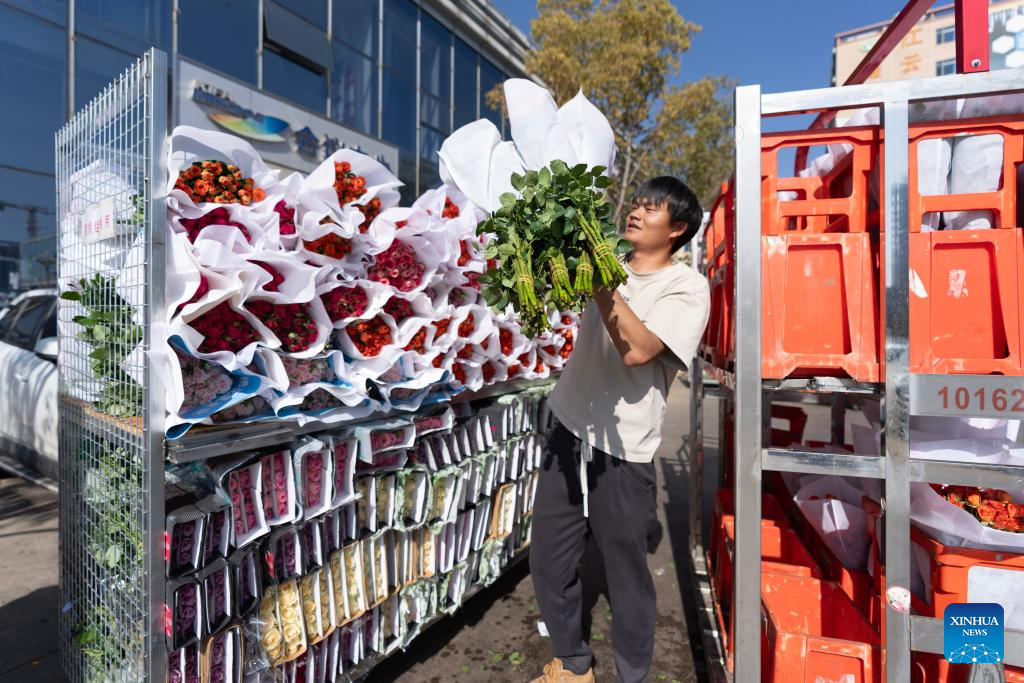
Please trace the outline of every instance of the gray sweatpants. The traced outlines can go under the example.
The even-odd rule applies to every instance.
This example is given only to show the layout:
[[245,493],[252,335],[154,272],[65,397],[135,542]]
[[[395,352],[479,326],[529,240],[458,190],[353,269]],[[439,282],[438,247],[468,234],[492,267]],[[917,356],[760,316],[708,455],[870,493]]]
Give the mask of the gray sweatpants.
[[636,683],[647,680],[653,649],[657,598],[647,562],[647,524],[654,514],[656,499],[656,477],[654,463],[631,463],[594,450],[592,462],[588,464],[589,517],[584,517],[582,489],[579,476],[581,443],[559,423],[550,438],[541,471],[535,502],[530,559],[530,567],[538,603],[551,640],[553,656],[562,659],[566,668],[580,674],[590,667],[594,656],[582,633],[582,589],[578,568],[589,534],[593,534],[603,555],[612,614],[612,641],[619,682]]

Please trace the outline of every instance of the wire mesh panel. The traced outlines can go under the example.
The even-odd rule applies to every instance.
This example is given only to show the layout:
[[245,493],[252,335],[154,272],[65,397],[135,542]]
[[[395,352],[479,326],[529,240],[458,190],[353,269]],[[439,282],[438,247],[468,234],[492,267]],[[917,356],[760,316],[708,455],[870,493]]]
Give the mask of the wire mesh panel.
[[162,225],[164,187],[159,156],[166,129],[166,56],[154,49],[114,81],[56,134],[57,207],[59,220],[58,277],[62,293],[59,309],[61,552],[61,638],[64,667],[72,681],[138,681],[154,679],[167,659],[153,654],[162,652],[162,571],[163,482],[160,415],[150,429],[151,393],[146,358],[155,311],[152,284],[154,264],[159,260],[158,277],[163,278],[160,231],[152,227]]

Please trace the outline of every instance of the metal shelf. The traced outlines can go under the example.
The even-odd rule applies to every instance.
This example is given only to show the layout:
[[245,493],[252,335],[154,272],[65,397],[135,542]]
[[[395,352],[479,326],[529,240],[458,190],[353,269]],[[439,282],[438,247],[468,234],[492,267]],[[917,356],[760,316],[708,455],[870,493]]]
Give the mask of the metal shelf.
[[[393,410],[374,414],[358,420],[329,424],[317,421],[300,427],[297,423],[277,420],[219,426],[196,426],[180,439],[166,442],[167,460],[177,465],[236,453],[271,448],[286,444],[305,434],[345,430],[358,425],[389,418],[413,415],[408,411]],[[519,380],[491,385],[476,392],[464,391],[437,405],[466,403],[472,401],[485,400],[538,388],[550,386],[555,379]]]
[[[1024,69],[995,72],[763,95],[758,86],[739,87],[735,94],[736,147],[735,156],[735,291],[733,313],[736,349],[731,369],[708,367],[705,373],[720,383],[721,408],[729,403],[734,419],[732,449],[735,495],[735,562],[732,639],[735,653],[734,679],[743,682],[761,680],[760,530],[762,474],[765,470],[862,477],[883,480],[883,538],[886,560],[886,589],[910,586],[910,483],[933,482],[1013,489],[1024,487],[1024,467],[911,459],[908,440],[910,415],[1024,419],[1024,377],[910,373],[909,368],[909,243],[908,239],[909,109],[914,102],[1024,91]],[[884,290],[886,312],[883,349],[886,377],[884,383],[866,383],[832,377],[764,381],[761,375],[761,126],[763,117],[862,107],[881,107],[884,132],[884,256],[887,268]],[[842,406],[859,398],[882,399],[886,416],[882,455],[870,456],[765,448],[772,401],[789,401],[787,394],[828,397],[833,401],[833,443],[842,438]],[[904,683],[911,678],[911,651],[942,653],[942,622],[894,610],[886,606],[885,666],[888,683]],[[703,400],[713,395],[703,387],[703,372],[692,377],[691,432],[688,447],[691,469],[691,562],[696,577],[703,571],[702,525],[703,451]],[[1024,631],[1006,631],[1007,664],[1024,666]],[[715,647],[709,647],[709,666],[717,656]],[[699,612],[707,607],[698,587]],[[705,263],[695,252],[694,263]],[[718,444],[728,441],[721,431]]]

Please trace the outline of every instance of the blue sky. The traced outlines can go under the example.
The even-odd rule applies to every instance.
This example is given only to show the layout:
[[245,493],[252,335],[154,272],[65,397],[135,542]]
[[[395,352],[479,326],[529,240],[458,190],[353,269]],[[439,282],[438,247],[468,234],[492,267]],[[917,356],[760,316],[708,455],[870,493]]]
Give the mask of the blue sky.
[[[778,92],[826,86],[830,85],[833,37],[837,33],[891,18],[903,8],[901,0],[739,0],[721,2],[713,0],[690,1],[674,0],[683,18],[701,25],[702,31],[695,35],[690,50],[682,56],[681,77],[685,82],[711,75],[729,76],[741,84],[761,84],[763,92]],[[530,0],[493,0],[527,35],[530,21],[536,14],[535,3]]]

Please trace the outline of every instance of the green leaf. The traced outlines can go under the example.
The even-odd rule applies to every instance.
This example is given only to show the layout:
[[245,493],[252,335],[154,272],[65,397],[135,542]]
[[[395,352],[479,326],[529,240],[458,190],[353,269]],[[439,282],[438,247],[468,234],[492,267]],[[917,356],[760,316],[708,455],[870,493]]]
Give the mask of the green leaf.
[[73,291],[64,291],[60,296],[61,299],[71,301],[80,301],[81,297],[80,293]]
[[491,657],[492,663],[497,664],[503,661],[505,656],[502,652],[491,652]]
[[616,243],[615,251],[617,255],[624,255],[628,253],[632,248],[630,243],[627,240],[621,239]]
[[511,208],[516,202],[516,197],[513,193],[507,192],[500,195],[499,200],[503,208]]
[[576,178],[581,178],[587,175],[588,169],[587,165],[585,163],[581,163],[574,166],[571,170],[571,174]]
[[515,666],[519,666],[525,662],[525,656],[520,652],[516,651],[511,653],[508,657],[509,662]]
[[111,569],[115,568],[120,561],[122,556],[121,550],[117,545],[112,545],[107,548],[103,559],[105,564]]
[[576,210],[573,206],[569,206],[564,209],[564,216],[567,221],[570,221],[574,219],[576,215]]
[[500,244],[496,247],[497,253],[503,256],[511,256],[515,255],[516,251],[515,247],[508,243],[503,243],[505,244]]
[[565,175],[568,171],[568,167],[563,160],[555,160],[551,162],[550,166],[552,173],[556,176],[560,176]]
[[552,178],[551,170],[547,167],[543,167],[539,172],[538,177],[540,185],[545,187],[550,186]]
[[511,184],[516,191],[521,191],[525,185],[525,177],[522,175],[517,173],[513,173],[511,177]]
[[610,177],[602,175],[594,178],[594,183],[595,187],[602,189],[606,188],[610,186],[611,182]]
[[98,341],[103,341],[107,339],[109,333],[108,328],[104,325],[96,325],[91,328],[91,332],[92,338]]
[[109,355],[107,347],[98,347],[92,351],[89,355],[89,357],[95,360],[100,361],[106,361]]
[[468,665],[463,665],[461,668],[462,673],[466,674],[470,673],[471,669],[472,668]]
[[596,178],[604,174],[607,170],[607,168],[603,166],[596,166],[592,168],[591,167],[590,171],[593,177]]
[[514,287],[514,281],[510,279],[504,277],[501,281],[502,286],[510,289]]

